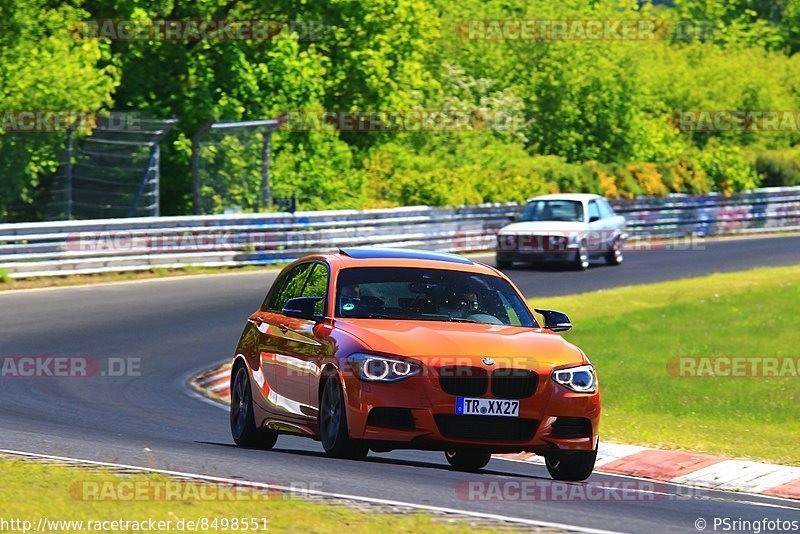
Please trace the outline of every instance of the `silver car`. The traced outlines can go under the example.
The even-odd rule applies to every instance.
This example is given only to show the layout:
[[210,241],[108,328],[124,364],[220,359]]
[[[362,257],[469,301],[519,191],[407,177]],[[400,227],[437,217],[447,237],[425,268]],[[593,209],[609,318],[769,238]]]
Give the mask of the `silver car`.
[[554,194],[536,197],[529,200],[513,223],[502,228],[497,235],[496,262],[499,268],[509,268],[516,262],[560,261],[569,263],[577,269],[587,269],[590,259],[603,258],[611,265],[620,265],[623,260],[623,245],[626,237],[624,217],[616,214],[604,197],[592,194]]

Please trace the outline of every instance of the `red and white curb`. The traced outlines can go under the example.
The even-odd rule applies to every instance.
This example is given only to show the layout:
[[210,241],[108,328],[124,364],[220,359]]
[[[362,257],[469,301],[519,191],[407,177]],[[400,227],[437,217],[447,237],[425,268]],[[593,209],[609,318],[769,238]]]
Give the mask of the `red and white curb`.
[[[795,467],[741,460],[733,460],[716,456],[680,451],[654,449],[638,446],[601,442],[596,463],[596,471],[606,473],[639,477],[710,489],[751,493],[800,500],[800,467]],[[200,373],[191,379],[190,384],[204,396],[220,402],[229,403],[230,364],[227,363]],[[544,464],[543,458],[532,453],[495,455],[501,459],[539,464]]]
[[190,384],[196,391],[209,398],[227,403],[230,403],[230,395],[231,365],[229,362],[201,372],[190,379]]

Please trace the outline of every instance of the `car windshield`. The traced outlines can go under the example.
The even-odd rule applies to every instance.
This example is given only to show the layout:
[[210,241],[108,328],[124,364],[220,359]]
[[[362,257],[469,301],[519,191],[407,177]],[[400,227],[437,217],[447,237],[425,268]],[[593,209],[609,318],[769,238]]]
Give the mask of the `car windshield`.
[[538,326],[526,305],[507,281],[496,276],[449,270],[414,268],[379,267],[375,268],[347,268],[338,274],[336,308],[336,317],[441,321],[532,327]]
[[536,221],[559,221],[584,222],[584,217],[583,206],[581,202],[570,200],[553,200],[534,200],[526,204],[519,220],[523,222]]

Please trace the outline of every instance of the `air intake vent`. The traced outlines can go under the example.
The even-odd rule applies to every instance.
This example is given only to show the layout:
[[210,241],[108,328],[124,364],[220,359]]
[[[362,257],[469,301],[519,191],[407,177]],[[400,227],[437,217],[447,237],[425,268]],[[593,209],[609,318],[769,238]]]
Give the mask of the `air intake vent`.
[[576,417],[557,417],[552,426],[552,437],[569,438],[592,437],[591,421],[589,419]]
[[410,409],[404,408],[377,407],[370,410],[367,422],[367,426],[372,426],[388,428],[413,430],[415,427],[414,419]]
[[528,441],[532,439],[538,426],[538,421],[511,417],[495,416],[451,415],[438,414],[434,416],[438,427],[443,436],[450,438],[507,441]]

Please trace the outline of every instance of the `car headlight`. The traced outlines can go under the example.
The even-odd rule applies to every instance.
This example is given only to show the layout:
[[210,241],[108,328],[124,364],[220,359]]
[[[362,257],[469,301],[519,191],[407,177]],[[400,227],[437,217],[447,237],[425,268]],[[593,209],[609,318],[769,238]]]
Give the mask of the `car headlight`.
[[369,354],[357,353],[349,356],[347,359],[356,376],[363,381],[372,382],[395,382],[401,380],[420,374],[423,368],[417,363],[396,359],[387,358]]
[[575,367],[555,370],[552,374],[552,379],[559,384],[573,391],[581,393],[592,393],[596,390],[597,384],[597,380],[593,366],[588,364]]

